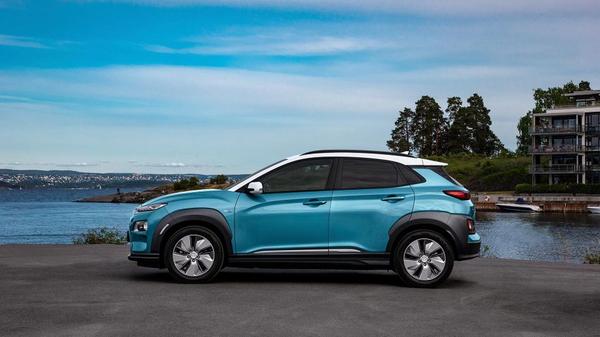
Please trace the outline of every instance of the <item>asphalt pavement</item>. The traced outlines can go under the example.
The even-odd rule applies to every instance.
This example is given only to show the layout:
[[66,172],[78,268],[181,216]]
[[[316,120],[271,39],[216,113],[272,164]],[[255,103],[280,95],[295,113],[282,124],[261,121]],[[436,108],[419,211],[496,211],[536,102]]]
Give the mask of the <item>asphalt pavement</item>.
[[508,260],[482,258],[456,263],[453,274],[443,286],[435,289],[416,289],[403,286],[394,273],[383,271],[349,271],[226,269],[211,284],[181,284],[173,282],[165,270],[142,268],[127,259],[128,246],[92,245],[0,245],[0,336],[349,336],[600,336],[600,266]]

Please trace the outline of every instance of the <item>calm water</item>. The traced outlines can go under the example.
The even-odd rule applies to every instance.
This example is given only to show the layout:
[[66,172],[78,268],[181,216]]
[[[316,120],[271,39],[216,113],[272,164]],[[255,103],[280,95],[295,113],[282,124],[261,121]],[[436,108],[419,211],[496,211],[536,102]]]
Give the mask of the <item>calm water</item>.
[[[104,225],[126,230],[128,220],[135,206],[131,204],[77,203],[71,201],[90,196],[111,193],[112,190],[37,189],[16,191],[0,190],[0,244],[13,243],[71,243],[74,237],[88,229]],[[479,212],[477,222],[477,229],[483,239],[483,246],[489,246],[489,251],[485,254],[503,258],[554,261],[581,262],[588,249],[600,250],[600,215],[582,214],[539,214],[517,213],[489,213]],[[123,192],[137,189],[124,189]]]
[[[73,238],[91,228],[102,226],[115,227],[125,231],[130,217],[136,205],[132,204],[90,203],[78,203],[72,201],[91,196],[114,193],[114,190],[80,189],[34,189],[30,190],[0,190],[0,244],[13,243],[72,243]],[[122,189],[122,192],[130,191],[138,189]]]
[[477,230],[482,238],[482,248],[488,245],[489,251],[485,254],[502,258],[551,261],[582,262],[584,255],[591,249],[600,253],[600,214],[515,213],[478,212],[477,217]]

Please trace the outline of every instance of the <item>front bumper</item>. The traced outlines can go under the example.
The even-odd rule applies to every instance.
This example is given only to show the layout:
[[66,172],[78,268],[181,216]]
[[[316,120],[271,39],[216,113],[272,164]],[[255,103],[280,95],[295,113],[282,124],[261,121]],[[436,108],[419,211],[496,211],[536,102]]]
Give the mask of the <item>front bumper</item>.
[[127,258],[132,261],[136,261],[138,266],[157,268],[163,268],[161,261],[159,253],[131,253]]

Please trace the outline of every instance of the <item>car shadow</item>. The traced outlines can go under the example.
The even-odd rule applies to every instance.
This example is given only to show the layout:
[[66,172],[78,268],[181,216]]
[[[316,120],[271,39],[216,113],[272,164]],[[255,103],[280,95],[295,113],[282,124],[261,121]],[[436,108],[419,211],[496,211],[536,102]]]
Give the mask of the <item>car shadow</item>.
[[[309,283],[313,284],[317,283],[328,284],[371,284],[393,286],[406,287],[395,273],[388,271],[348,271],[344,270],[280,269],[255,269],[233,268],[226,268],[211,282],[215,284],[267,283]],[[130,276],[137,281],[169,283],[179,283],[172,279],[166,270],[154,270],[151,272],[137,272]],[[457,278],[450,277],[447,281],[440,285],[437,289],[442,289],[463,288],[472,286],[474,282]]]

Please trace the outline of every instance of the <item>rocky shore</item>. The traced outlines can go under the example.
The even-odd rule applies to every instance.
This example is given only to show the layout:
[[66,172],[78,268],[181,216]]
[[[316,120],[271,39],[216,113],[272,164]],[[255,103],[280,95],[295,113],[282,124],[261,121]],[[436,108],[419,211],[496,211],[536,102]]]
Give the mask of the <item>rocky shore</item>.
[[180,192],[191,190],[214,189],[222,189],[228,187],[228,184],[219,184],[221,185],[212,184],[198,185],[197,187],[183,190],[175,190],[173,184],[168,185],[164,185],[138,192],[132,192],[118,193],[91,197],[78,200],[76,202],[87,202],[110,203],[131,203],[140,204],[157,197],[171,193]]

